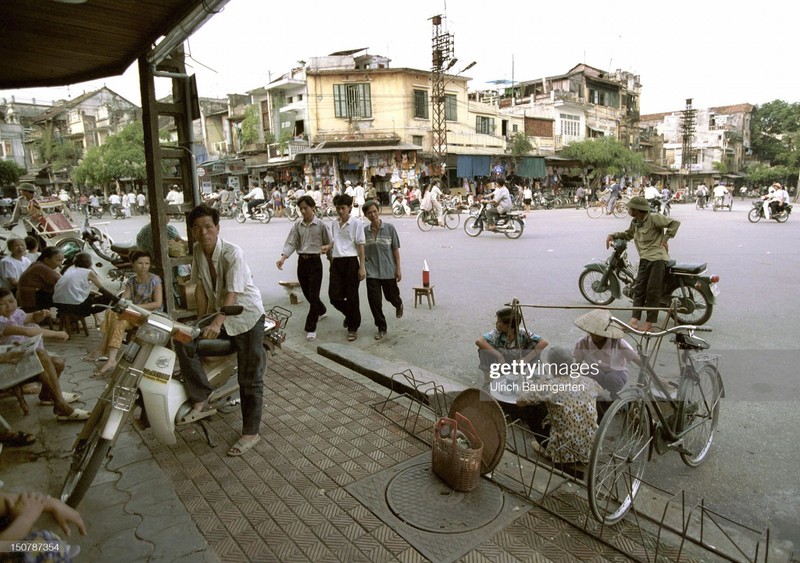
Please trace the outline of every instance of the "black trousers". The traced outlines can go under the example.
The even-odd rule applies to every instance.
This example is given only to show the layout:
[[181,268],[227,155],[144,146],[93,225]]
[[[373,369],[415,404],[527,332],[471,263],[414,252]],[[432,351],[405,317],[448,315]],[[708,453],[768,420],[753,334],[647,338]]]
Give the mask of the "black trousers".
[[330,269],[329,298],[332,305],[345,316],[345,326],[349,332],[357,332],[361,323],[359,296],[359,281],[358,277],[359,263],[358,257],[333,258]]
[[322,302],[320,298],[320,293],[323,274],[322,262],[319,255],[298,255],[298,260],[297,273],[302,292],[309,304],[309,311],[306,318],[304,328],[305,332],[315,332],[319,317],[327,312],[327,308]]
[[[666,266],[666,261],[662,260],[657,260],[653,261],[640,259],[639,267],[637,275],[633,288],[633,307],[658,307],[662,296],[664,278]],[[646,311],[646,321],[656,324],[658,317],[658,311]],[[632,318],[641,319],[641,311],[633,310]]]
[[387,332],[387,322],[382,309],[382,293],[386,300],[396,308],[402,305],[402,300],[400,296],[399,288],[395,279],[385,279],[367,278],[366,282],[368,303],[376,326],[379,332]]

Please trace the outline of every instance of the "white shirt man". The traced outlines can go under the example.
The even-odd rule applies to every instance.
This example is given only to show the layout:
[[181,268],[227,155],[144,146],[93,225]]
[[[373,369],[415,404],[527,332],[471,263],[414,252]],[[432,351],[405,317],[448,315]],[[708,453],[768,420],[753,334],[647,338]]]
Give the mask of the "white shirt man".
[[720,197],[724,198],[724,197],[728,192],[727,188],[723,185],[718,185],[713,188],[713,194],[715,198]]
[[246,208],[249,215],[252,211],[253,207],[262,203],[265,201],[265,195],[263,190],[260,186],[256,185],[251,188],[250,192],[243,197],[244,200],[248,201]]
[[649,200],[656,199],[660,199],[661,195],[658,189],[654,186],[649,185],[644,188],[644,197]]
[[116,205],[121,205],[122,201],[120,195],[116,193],[112,193],[109,197],[109,204],[113,206]]
[[365,190],[363,186],[359,183],[353,189],[353,212],[354,216],[358,217],[362,217],[362,212],[361,208],[365,202]]

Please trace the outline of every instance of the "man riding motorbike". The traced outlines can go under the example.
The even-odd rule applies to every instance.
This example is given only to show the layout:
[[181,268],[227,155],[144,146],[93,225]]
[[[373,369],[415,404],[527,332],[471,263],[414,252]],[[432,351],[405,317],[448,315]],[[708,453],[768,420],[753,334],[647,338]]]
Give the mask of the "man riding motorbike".
[[773,186],[775,187],[775,190],[769,198],[767,207],[768,213],[766,213],[766,218],[770,219],[771,214],[776,214],[781,212],[789,199],[789,193],[783,188],[781,184],[776,182]]
[[486,209],[487,225],[487,230],[491,231],[495,231],[495,225],[500,215],[507,213],[512,210],[513,205],[509,191],[505,186],[505,181],[499,178],[496,182],[496,188],[492,194],[492,198],[491,205]]
[[647,184],[644,189],[644,196],[648,201],[652,209],[659,213],[662,205],[661,200],[661,192],[654,186]]

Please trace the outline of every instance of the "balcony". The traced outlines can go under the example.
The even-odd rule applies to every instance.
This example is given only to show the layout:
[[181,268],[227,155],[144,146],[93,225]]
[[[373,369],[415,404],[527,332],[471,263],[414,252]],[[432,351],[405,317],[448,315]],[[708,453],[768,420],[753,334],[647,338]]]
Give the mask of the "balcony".
[[270,163],[275,162],[292,161],[297,154],[309,148],[309,144],[308,141],[292,140],[282,145],[279,143],[274,143],[267,145],[267,151]]

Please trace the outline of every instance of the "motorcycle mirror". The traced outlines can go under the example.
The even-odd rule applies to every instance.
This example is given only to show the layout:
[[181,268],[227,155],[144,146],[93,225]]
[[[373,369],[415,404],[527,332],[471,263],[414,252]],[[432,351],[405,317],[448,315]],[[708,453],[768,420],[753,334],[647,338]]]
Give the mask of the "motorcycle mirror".
[[229,316],[235,316],[241,314],[243,310],[243,306],[237,305],[232,305],[230,306],[225,306],[220,308],[220,312],[224,315]]

